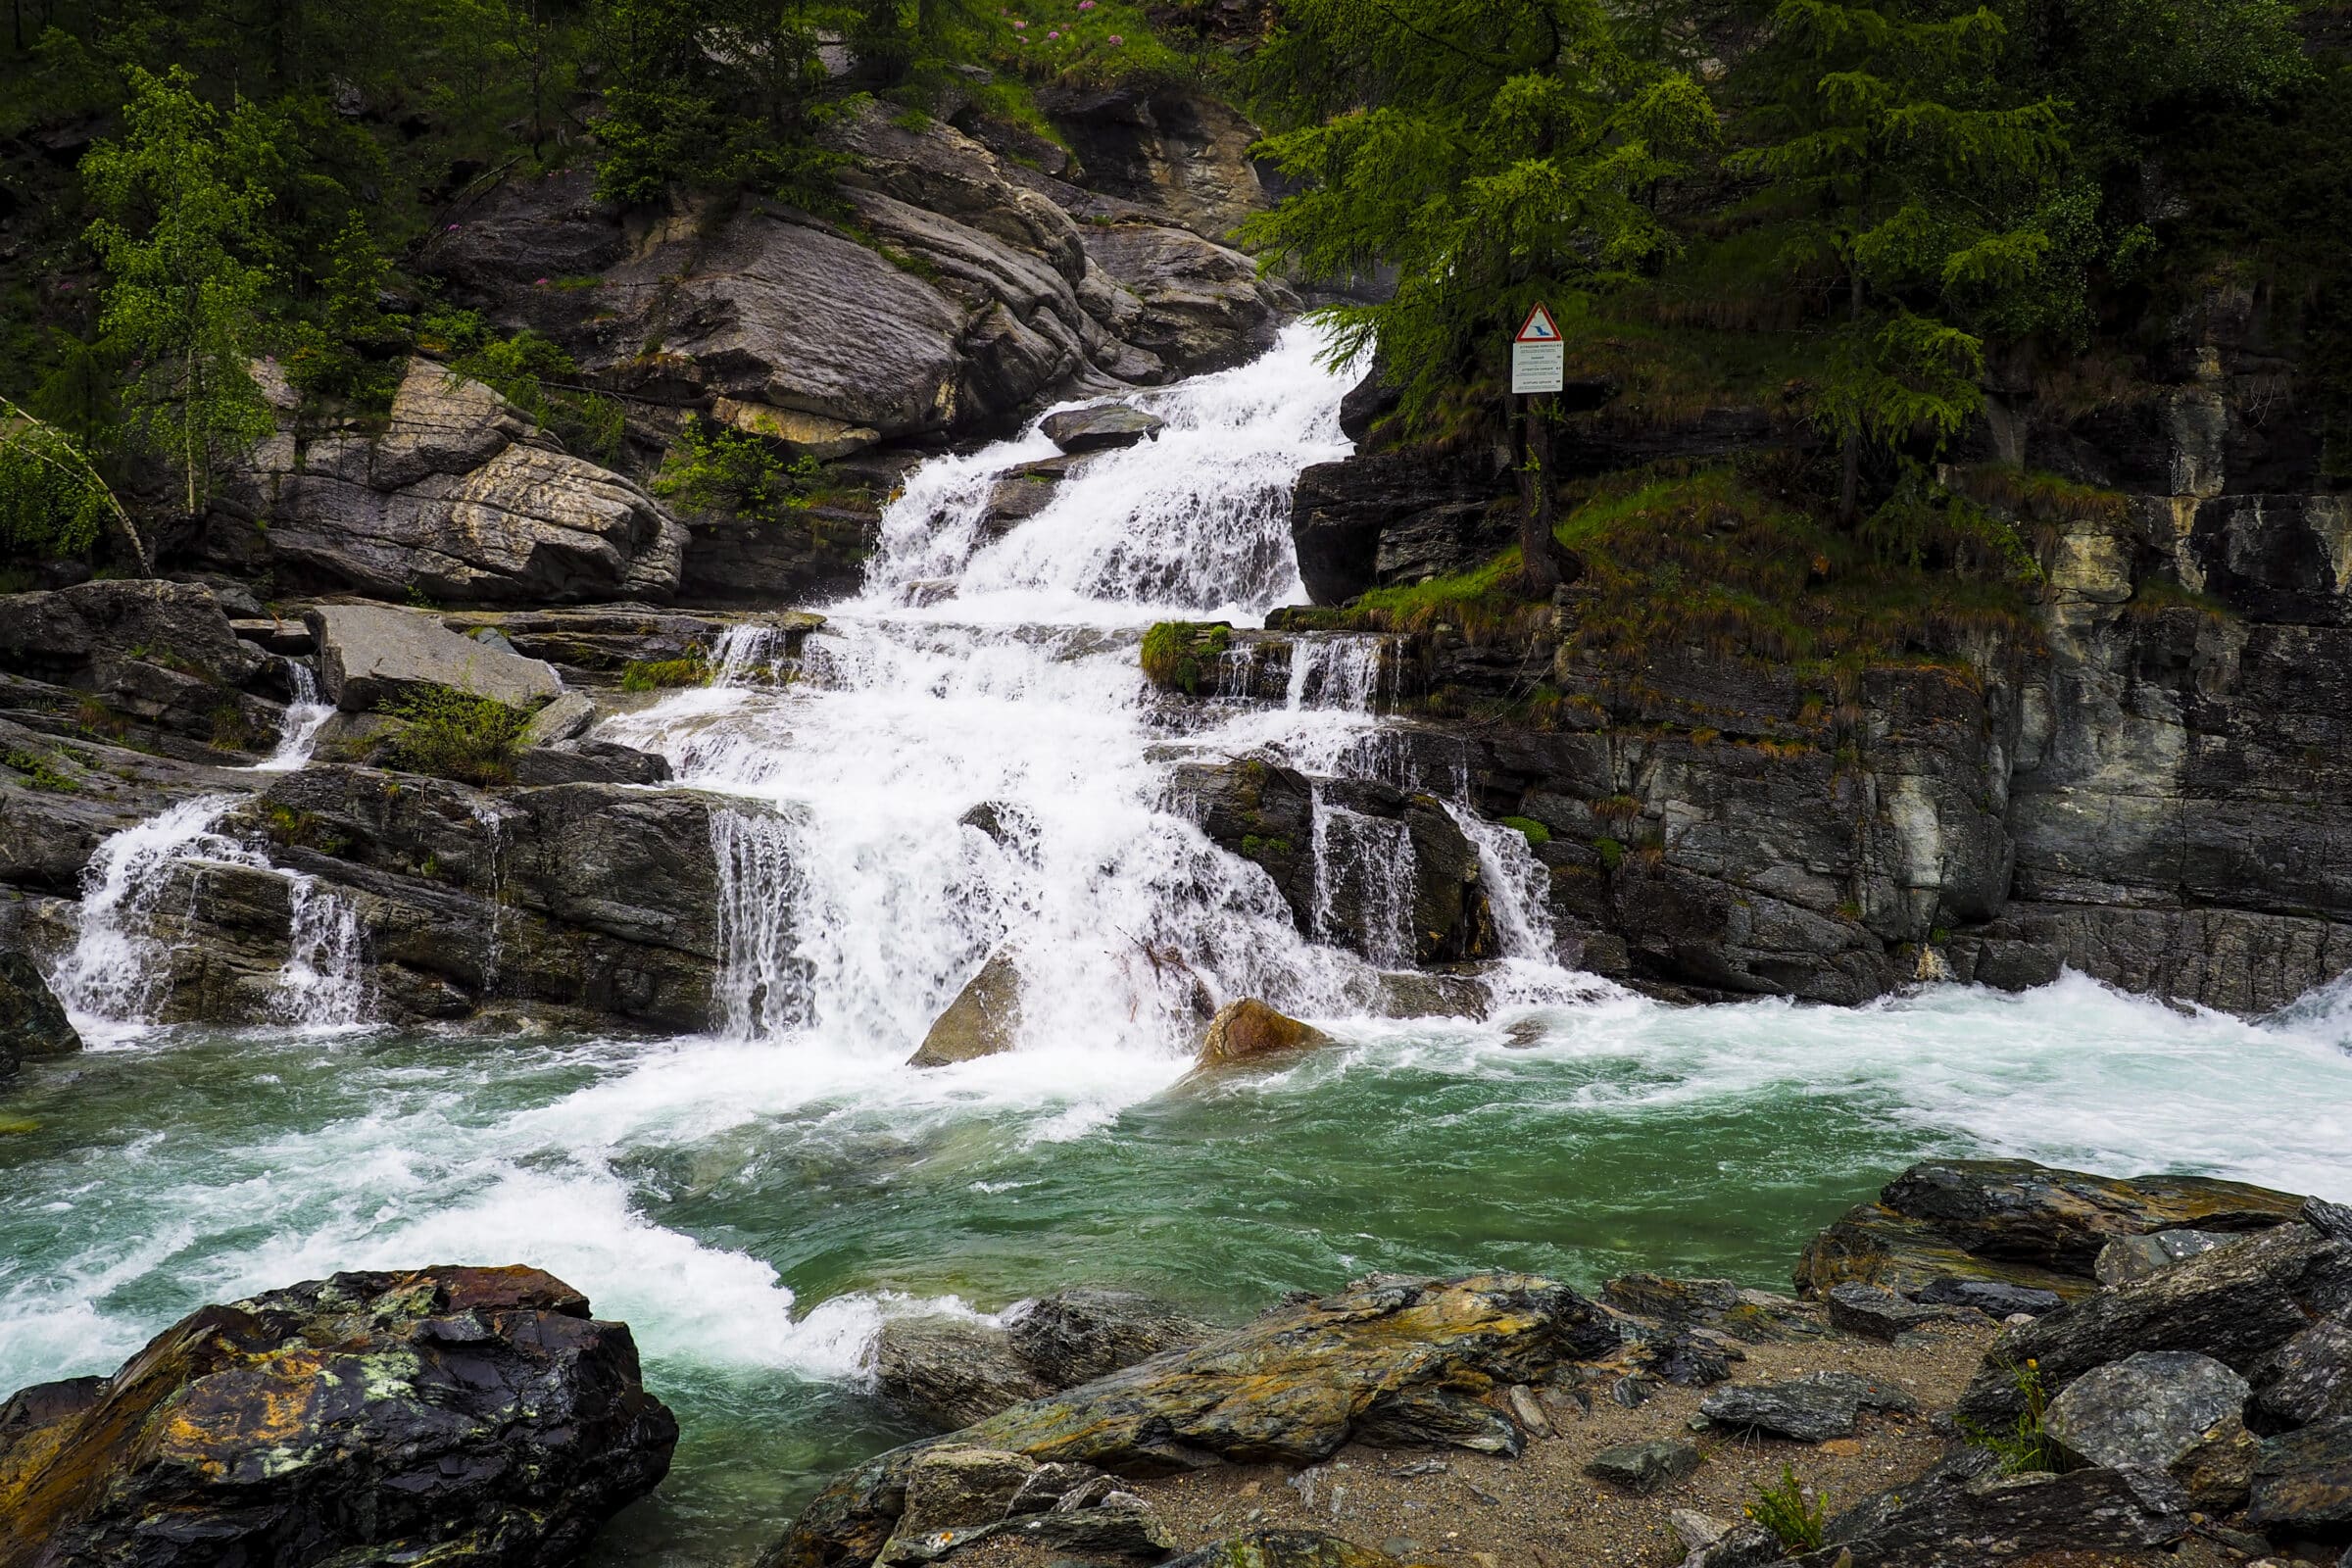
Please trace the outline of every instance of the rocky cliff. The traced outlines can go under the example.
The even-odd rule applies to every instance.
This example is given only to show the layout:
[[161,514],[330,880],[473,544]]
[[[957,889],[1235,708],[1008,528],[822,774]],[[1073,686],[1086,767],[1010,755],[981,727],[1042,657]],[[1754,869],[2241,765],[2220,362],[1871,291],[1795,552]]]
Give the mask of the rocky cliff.
[[[2352,911],[2342,821],[2352,735],[2345,725],[2352,512],[2323,476],[2315,419],[2292,404],[2293,366],[2265,340],[2265,302],[2245,289],[2220,289],[2146,374],[2088,403],[2026,383],[2002,390],[1982,432],[1945,472],[2035,534],[2043,580],[2025,617],[1946,621],[1824,675],[1736,624],[1674,623],[1670,574],[1643,591],[1668,597],[1659,634],[1629,659],[1596,658],[1605,594],[1589,581],[1563,588],[1546,613],[1497,628],[1438,616],[1409,635],[1426,741],[1471,773],[1486,810],[1540,824],[1559,923],[1589,965],[1694,994],[1859,1002],[1916,976],[2030,986],[2069,966],[2133,990],[2251,1014],[2276,1008],[2352,966]],[[1514,503],[1495,465],[1390,447],[1307,471],[1297,489],[1292,523],[1309,587],[1323,604],[1474,568],[1508,541]],[[1561,461],[1573,473],[1703,473],[1804,439],[1764,408],[1626,419],[1605,410],[1583,417]],[[1739,530],[1740,518],[1701,508],[1662,525],[1669,530]],[[1350,426],[1367,437],[1382,410],[1375,382],[1351,398]]]

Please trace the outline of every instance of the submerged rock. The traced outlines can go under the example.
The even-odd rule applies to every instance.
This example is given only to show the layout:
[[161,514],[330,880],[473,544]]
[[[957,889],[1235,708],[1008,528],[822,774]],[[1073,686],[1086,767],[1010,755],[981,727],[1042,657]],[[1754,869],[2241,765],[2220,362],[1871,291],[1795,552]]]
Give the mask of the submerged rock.
[[1009,1338],[1014,1353],[1053,1388],[1066,1389],[1137,1364],[1168,1350],[1191,1348],[1212,1336],[1216,1329],[1159,1299],[1137,1292],[1077,1286],[1032,1301],[1010,1313]]
[[24,1059],[70,1054],[82,1049],[82,1042],[41,972],[26,953],[0,950],[0,1079],[11,1075]]
[[263,1561],[287,1568],[349,1562],[562,1563],[577,1558],[603,1522],[664,1476],[678,1432],[670,1412],[644,1388],[628,1327],[592,1319],[584,1298],[533,1268],[435,1267],[408,1273],[349,1273],[197,1312],[155,1339],[112,1378],[24,1391],[0,1411],[0,1566],[129,1561],[151,1568]]
[[1240,999],[1219,1009],[1208,1025],[1196,1057],[1200,1069],[1220,1068],[1288,1055],[1331,1043],[1331,1037],[1320,1030],[1285,1015],[1257,999]]
[[947,1065],[1008,1052],[1018,1044],[1021,1015],[1022,976],[1014,954],[1002,948],[992,955],[932,1025],[908,1065],[920,1068]]
[[[1609,1316],[1568,1287],[1523,1275],[1488,1274],[1444,1281],[1379,1281],[1328,1298],[1288,1304],[1183,1352],[1163,1354],[1062,1394],[1016,1405],[956,1435],[961,1446],[1011,1451],[1042,1463],[1080,1462],[1124,1475],[1167,1474],[1220,1459],[1302,1463],[1325,1458],[1349,1440],[1380,1446],[1438,1445],[1515,1454],[1525,1443],[1519,1429],[1488,1396],[1513,1383],[1535,1382],[1559,1363],[1607,1354],[1621,1343]],[[778,1568],[815,1568],[871,1560],[895,1530],[905,1504],[906,1476],[935,1443],[903,1446],[832,1479],[764,1561]]]

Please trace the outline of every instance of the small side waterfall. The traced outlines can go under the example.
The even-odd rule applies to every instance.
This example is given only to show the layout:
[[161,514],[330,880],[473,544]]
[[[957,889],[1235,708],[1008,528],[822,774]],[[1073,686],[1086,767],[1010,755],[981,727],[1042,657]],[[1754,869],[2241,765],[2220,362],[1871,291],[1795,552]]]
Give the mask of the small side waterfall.
[[171,945],[155,931],[168,900],[180,885],[173,872],[187,861],[206,859],[265,867],[267,862],[243,844],[215,830],[220,820],[239,801],[234,795],[213,795],[188,800],[102,841],[85,869],[77,939],[50,977],[52,988],[69,1010],[100,1020],[141,1023],[149,1018],[157,991],[165,980]]
[[721,886],[717,924],[720,958],[717,999],[723,1015],[723,1033],[735,1039],[770,1038],[808,1021],[807,970],[795,948],[796,910],[802,892],[798,836],[782,817],[721,808],[710,811],[710,834]]
[[308,663],[289,658],[283,661],[296,696],[286,708],[273,755],[249,769],[256,772],[285,772],[299,769],[309,762],[318,732],[336,710],[334,706],[322,701],[317,679]]
[[1319,785],[1312,798],[1313,934],[1318,941],[1338,946],[1353,930],[1367,958],[1380,968],[1402,969],[1414,965],[1415,943],[1412,913],[1417,863],[1409,828],[1404,821],[1367,815],[1329,803]]
[[286,872],[291,885],[290,955],[279,975],[273,1011],[278,1021],[303,1030],[346,1029],[363,1023],[370,999],[365,964],[365,952],[357,914],[350,903],[310,875]]
[[1545,964],[1557,962],[1557,938],[1548,903],[1549,872],[1534,854],[1525,836],[1517,828],[1486,819],[1473,810],[1449,802],[1446,808],[1479,852],[1481,878],[1506,957]]

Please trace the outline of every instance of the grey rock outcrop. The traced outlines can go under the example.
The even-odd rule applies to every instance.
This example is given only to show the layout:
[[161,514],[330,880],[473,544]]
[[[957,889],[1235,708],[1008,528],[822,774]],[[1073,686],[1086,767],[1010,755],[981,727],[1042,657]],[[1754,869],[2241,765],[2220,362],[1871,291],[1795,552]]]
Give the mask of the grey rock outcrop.
[[526,710],[555,699],[562,681],[549,664],[448,630],[430,613],[386,606],[337,603],[313,609],[306,617],[318,642],[319,683],[326,697],[346,713],[366,712],[437,687],[454,689]]
[[2169,1471],[2230,1428],[2243,1436],[2242,1414],[2251,1390],[2244,1378],[2211,1357],[2187,1351],[2147,1351],[2101,1366],[2076,1380],[2051,1401],[2043,1422],[2046,1434],[2081,1463],[2112,1469]]
[[10,1076],[24,1060],[66,1055],[79,1051],[83,1044],[39,969],[27,954],[13,949],[0,952],[0,1080]]
[[266,695],[288,696],[277,662],[236,636],[215,591],[206,586],[147,579],[93,581],[63,589],[0,595],[0,713],[89,740],[139,732],[155,747],[198,760],[225,752],[266,750],[280,710]]
[[1046,416],[1041,426],[1043,433],[1066,454],[1075,455],[1131,446],[1155,436],[1166,424],[1160,417],[1127,405],[1111,403],[1065,411]]
[[1132,1292],[1079,1286],[1017,1306],[1000,1324],[958,1316],[921,1315],[886,1320],[877,1342],[875,1372],[879,1387],[895,1405],[939,1430],[952,1431],[982,1420],[1013,1405],[1108,1375],[1167,1350],[1189,1348],[1216,1331],[1159,1299]]
[[283,583],[349,590],[396,600],[416,590],[441,602],[555,602],[669,597],[679,586],[688,532],[662,505],[632,481],[564,451],[496,392],[428,360],[412,360],[381,433],[346,432],[301,441],[290,427],[264,444],[239,473],[207,530],[206,551],[215,559],[270,567]]

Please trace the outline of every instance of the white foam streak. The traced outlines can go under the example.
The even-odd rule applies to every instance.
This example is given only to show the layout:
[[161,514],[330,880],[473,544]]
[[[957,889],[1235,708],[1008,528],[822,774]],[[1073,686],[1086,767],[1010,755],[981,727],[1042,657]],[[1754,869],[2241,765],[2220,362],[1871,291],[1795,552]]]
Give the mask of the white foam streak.
[[283,772],[297,770],[308,763],[319,731],[336,710],[335,706],[323,701],[311,667],[296,659],[283,660],[296,695],[284,711],[279,735],[272,756],[248,770],[256,772]]

